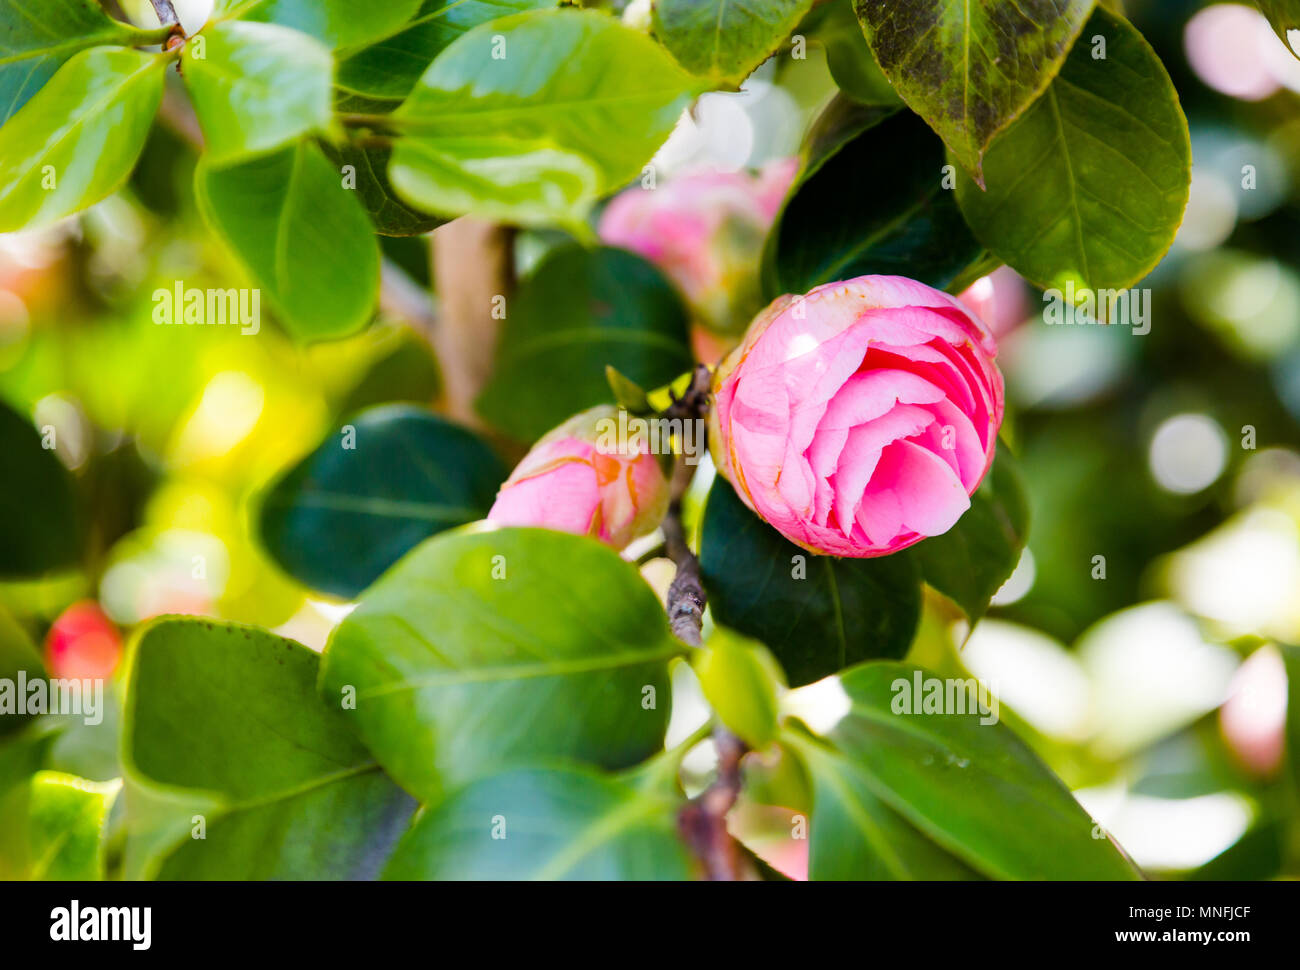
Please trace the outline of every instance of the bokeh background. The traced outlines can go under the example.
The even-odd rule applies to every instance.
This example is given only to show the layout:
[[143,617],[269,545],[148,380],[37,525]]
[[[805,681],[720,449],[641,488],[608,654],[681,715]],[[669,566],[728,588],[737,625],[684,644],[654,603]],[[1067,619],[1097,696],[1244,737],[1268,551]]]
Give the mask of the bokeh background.
[[[1172,0],[1130,1],[1122,8],[1154,46],[1174,80],[1191,127],[1195,163],[1189,208],[1173,250],[1144,283],[1152,293],[1150,333],[1137,337],[1127,327],[1046,326],[1041,295],[1005,268],[979,284],[990,295],[1011,406],[1007,434],[1022,462],[1033,513],[1028,552],[959,656],[968,669],[993,685],[1017,726],[1142,867],[1158,877],[1250,879],[1300,875],[1300,814],[1281,768],[1287,684],[1276,643],[1300,642],[1300,64],[1252,6]],[[159,124],[128,187],[92,210],[49,231],[0,236],[0,399],[56,434],[58,456],[76,476],[92,551],[85,568],[22,582],[0,582],[0,633],[16,624],[44,643],[54,673],[113,669],[134,626],[162,613],[192,613],[257,624],[319,648],[348,605],[315,597],[282,573],[258,547],[249,513],[261,489],[359,407],[391,400],[437,403],[442,379],[419,322],[389,300],[376,327],[346,341],[300,348],[269,325],[253,338],[231,328],[159,327],[150,320],[156,287],[228,285],[236,271],[202,229],[190,187],[196,154],[184,135]],[[707,94],[658,156],[662,171],[755,166],[796,153],[805,127],[834,91],[821,49],[810,45],[806,60],[773,59],[736,94]],[[55,745],[52,767],[98,781],[118,776],[111,717],[106,729],[69,728]],[[430,239],[384,240],[390,271],[415,288],[429,288]],[[516,244],[523,271],[558,240],[554,234],[523,233]],[[187,22],[202,21],[207,2],[178,3]],[[149,4],[127,2],[127,12],[145,18]]]

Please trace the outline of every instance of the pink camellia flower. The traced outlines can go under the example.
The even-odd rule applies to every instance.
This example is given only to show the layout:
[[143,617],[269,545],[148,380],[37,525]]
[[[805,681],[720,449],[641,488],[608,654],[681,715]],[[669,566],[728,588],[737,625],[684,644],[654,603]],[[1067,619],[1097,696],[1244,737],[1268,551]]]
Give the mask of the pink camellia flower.
[[717,465],[749,507],[793,542],[813,552],[852,557],[872,557],[891,553],[948,530],[969,506],[969,497],[990,467],[1004,408],[1003,381],[993,361],[996,345],[984,325],[955,298],[908,278],[889,276],[868,276],[819,286],[804,297],[781,296],[754,320],[742,342],[714,373],[710,444]]
[[606,404],[578,414],[542,437],[503,484],[487,518],[502,525],[542,527],[596,538],[617,549],[654,530],[666,515],[670,488],[657,459],[648,449],[649,436],[630,434],[619,440],[619,408]]
[[622,192],[606,208],[599,223],[599,235],[604,242],[634,251],[662,269],[679,286],[699,324],[716,332],[738,333],[760,306],[758,272],[763,242],[798,168],[795,158],[772,162],[756,175],[745,172],[701,172],[670,179],[650,189],[637,185]]

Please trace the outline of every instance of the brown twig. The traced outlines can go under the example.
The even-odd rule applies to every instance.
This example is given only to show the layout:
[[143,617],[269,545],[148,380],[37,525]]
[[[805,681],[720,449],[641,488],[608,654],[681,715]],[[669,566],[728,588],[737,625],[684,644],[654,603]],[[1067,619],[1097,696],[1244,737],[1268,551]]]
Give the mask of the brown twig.
[[[679,811],[678,822],[681,835],[701,863],[707,880],[735,881],[752,877],[749,866],[727,828],[727,816],[739,797],[742,781],[741,760],[748,749],[742,740],[720,725],[712,733],[718,756],[717,777],[711,785]],[[667,593],[666,608],[672,633],[690,646],[702,647],[702,623],[707,597],[702,583],[698,558],[690,548],[681,518],[682,498],[689,486],[695,467],[679,459],[675,466],[668,514],[662,526],[666,552],[678,568]],[[694,372],[689,388],[662,413],[668,419],[703,420],[709,406],[710,370],[702,364]]]
[[742,779],[740,764],[746,749],[744,743],[730,732],[719,729],[714,731],[714,741],[718,754],[718,775],[714,783],[679,811],[678,823],[681,834],[703,866],[706,879],[714,881],[736,881],[751,878],[752,874],[735,840],[728,831],[726,817],[740,794]]

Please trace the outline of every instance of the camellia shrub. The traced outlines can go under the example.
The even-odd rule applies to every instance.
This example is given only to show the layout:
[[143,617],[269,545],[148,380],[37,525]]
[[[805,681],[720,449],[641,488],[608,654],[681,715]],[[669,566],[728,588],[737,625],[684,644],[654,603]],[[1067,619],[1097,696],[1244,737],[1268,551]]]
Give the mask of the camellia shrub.
[[[48,0],[0,5],[0,232],[37,233],[126,193],[185,193],[150,219],[195,220],[192,235],[150,251],[148,325],[177,338],[171,364],[152,363],[145,380],[161,399],[199,330],[230,332],[228,362],[264,343],[344,359],[400,318],[429,366],[393,352],[315,439],[287,445],[241,508],[259,556],[335,613],[327,638],[232,621],[196,592],[163,600],[126,622],[80,601],[52,626],[43,654],[24,627],[0,613],[2,679],[103,687],[103,724],[11,690],[0,711],[4,875],[184,879],[529,878],[1132,879],[1141,873],[1046,765],[1022,724],[965,671],[948,631],[977,625],[1021,558],[1030,526],[986,277],[1004,264],[1038,288],[1089,297],[1133,288],[1169,250],[1189,196],[1189,128],[1165,65],[1114,4],[1079,0],[749,0],[557,3],[552,0],[216,0],[215,5]],[[30,582],[70,568],[100,577],[110,533],[86,516],[71,474],[26,415],[0,409],[6,512],[0,524],[0,573]],[[809,119],[798,150],[721,170],[663,161],[715,92],[748,91],[747,77],[798,93],[810,48],[828,65],[830,89],[771,123],[773,139]],[[111,776],[85,779],[49,753],[70,743],[107,750]],[[244,386],[231,378],[204,400],[204,419],[228,427]],[[151,174],[179,153],[196,153],[180,190]],[[268,363],[269,387],[304,376]]]

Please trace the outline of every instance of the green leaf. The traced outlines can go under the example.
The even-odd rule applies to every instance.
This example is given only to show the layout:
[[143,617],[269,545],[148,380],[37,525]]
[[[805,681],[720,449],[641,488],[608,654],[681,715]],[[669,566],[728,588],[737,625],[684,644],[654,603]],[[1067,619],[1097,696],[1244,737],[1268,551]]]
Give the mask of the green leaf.
[[1293,55],[1300,58],[1300,0],[1257,0],[1257,5],[1267,18],[1274,30]]
[[73,478],[51,449],[44,448],[42,436],[25,417],[0,402],[0,453],[5,457],[5,474],[0,482],[0,577],[32,576],[71,565],[79,559],[82,547],[82,531]]
[[[205,140],[211,163],[220,165],[248,156],[276,149],[308,133],[327,131],[332,115],[332,58],[328,49],[303,33],[271,24],[228,22],[214,24],[203,31],[203,56],[186,56],[184,63],[184,75]],[[192,41],[186,51],[196,50]]]
[[783,684],[783,677],[777,664],[761,644],[716,626],[705,647],[694,655],[693,665],[706,699],[723,723],[753,749],[765,748],[775,738],[778,722],[777,683]]
[[108,17],[96,0],[7,0],[0,8],[0,126],[9,120],[54,74],[71,56],[89,47],[159,43],[161,31],[143,31]]
[[780,47],[810,8],[812,0],[654,0],[652,21],[654,33],[682,66],[693,73],[716,82],[737,85]]
[[791,742],[803,759],[814,787],[814,806],[810,824],[809,879],[820,881],[872,880],[969,880],[983,877],[936,844],[873,792],[872,778],[859,763],[841,752],[813,743]]
[[1287,700],[1284,743],[1287,771],[1295,803],[1300,803],[1300,647],[1289,644],[1279,644],[1287,680]]
[[248,20],[274,23],[306,33],[334,48],[359,45],[397,30],[415,14],[421,0],[387,0],[381,3],[359,3],[355,0],[217,0],[216,14],[225,13]]
[[391,183],[414,205],[447,216],[473,211],[486,217],[522,223],[579,222],[589,204],[599,195],[615,189],[637,174],[672,130],[698,82],[680,69],[666,52],[646,36],[599,12],[568,9],[530,11],[481,25],[455,41],[438,56],[407,99],[390,117],[407,134],[398,140],[390,168]]
[[32,867],[29,878],[38,880],[61,881],[89,881],[104,879],[104,850],[103,839],[108,813],[122,786],[121,779],[98,783],[58,772],[41,771],[32,779],[30,837],[32,841]]
[[769,236],[764,254],[764,283],[769,298],[785,293],[803,294],[818,285],[870,274],[905,275],[942,290],[982,256],[983,249],[969,231],[951,191],[943,188],[943,145],[917,116],[902,110],[882,119],[881,108],[857,106],[840,98],[829,107],[832,117],[823,121],[843,134],[856,127],[858,133],[834,146],[828,155],[809,158]]
[[[1097,289],[1124,289],[1146,276],[1172,244],[1188,198],[1191,161],[1189,135],[1176,92],[1160,60],[1141,35],[1123,19],[1098,8],[1086,28],[1088,42],[1078,44],[1046,94],[993,144],[985,159],[986,193],[962,176],[957,181],[957,199],[975,235],[996,255],[1041,288],[1087,287]],[[1093,59],[1094,37],[1105,38],[1105,59]]]
[[301,142],[286,150],[223,169],[201,160],[195,175],[196,194],[205,220],[222,238],[278,312],[286,328],[299,339],[325,339],[343,336],[363,327],[373,315],[379,288],[379,251],[371,225],[354,192],[343,188],[343,177],[310,142]]
[[647,415],[653,413],[654,409],[649,400],[648,394],[640,385],[628,378],[611,365],[606,365],[605,372],[607,382],[617,404],[632,415]]
[[951,878],[962,871],[950,856],[984,876],[1001,879],[1135,879],[1138,875],[1109,839],[1093,837],[1097,827],[1062,783],[1005,725],[982,717],[972,698],[953,690],[969,712],[923,713],[918,709],[933,692],[948,694],[946,682],[916,666],[884,662],[859,665],[840,677],[845,713],[819,742],[789,731],[787,741],[804,757],[814,784],[814,815],[810,829],[812,878]]
[[608,365],[641,387],[659,387],[693,367],[688,335],[688,314],[675,287],[650,263],[629,251],[608,247],[564,246],[550,252],[518,289],[510,304],[493,376],[476,403],[480,413],[497,427],[522,440],[533,440],[573,414],[613,398],[605,373]]
[[789,542],[746,507],[728,482],[719,477],[711,487],[705,511],[700,542],[701,571],[713,617],[720,623],[762,641],[775,654],[793,686],[809,683],[864,659],[902,656],[909,646],[920,616],[920,577],[914,560],[905,553],[874,559],[854,559],[816,556]]
[[664,609],[634,567],[594,540],[547,530],[503,529],[483,532],[463,531],[437,536],[418,547],[364,593],[357,609],[336,629],[325,654],[321,688],[331,700],[355,691],[355,710],[348,712],[362,739],[393,777],[423,801],[436,800],[443,791],[508,763],[573,760],[615,769],[637,764],[662,747],[670,704],[667,661],[685,650],[670,634]]
[[489,776],[467,786],[426,811],[398,845],[383,875],[388,880],[681,880],[690,878],[693,868],[676,830],[677,802],[583,770],[522,768]]
[[1042,0],[1029,4],[1012,0],[965,0],[960,4],[941,0],[854,0],[855,10],[883,72],[904,101],[936,131],[953,152],[960,165],[980,179],[982,156],[995,135],[1021,114],[1048,86],[1085,23],[1094,0]]
[[828,68],[839,89],[849,98],[862,104],[898,104],[900,99],[881,70],[849,3],[835,2],[815,6],[798,31],[824,47]]
[[[127,777],[127,878],[152,874],[175,879],[354,879],[375,877],[415,806],[387,779],[353,736],[343,713],[316,693],[319,656],[301,645],[254,628],[185,619],[163,619],[148,627],[134,648],[122,753]],[[195,815],[203,815],[204,838],[195,837]]]
[[262,501],[259,518],[262,540],[283,569],[305,584],[347,598],[355,597],[416,544],[437,533],[485,517],[508,470],[476,434],[416,407],[398,405],[373,408],[355,416],[276,482]]
[[412,209],[396,193],[388,179],[388,167],[393,151],[392,144],[365,145],[350,143],[336,145],[321,143],[322,151],[338,171],[347,174],[346,166],[350,166],[355,179],[355,191],[358,199],[368,215],[376,231],[383,235],[401,237],[421,235],[430,232],[442,224],[444,220]]
[[1026,493],[1018,465],[1005,445],[1000,445],[993,466],[971,498],[971,506],[947,533],[923,540],[912,549],[926,582],[955,601],[972,621],[982,618],[992,597],[1011,575],[1020,559],[1027,537],[1029,513]]
[[49,82],[0,128],[0,156],[6,163],[0,174],[0,233],[45,225],[92,205],[117,190],[127,179],[141,152],[161,100],[166,60],[159,56],[125,49],[100,47],[81,52],[63,65]]
[[31,817],[32,778],[44,765],[53,735],[40,722],[22,732],[0,736],[0,879],[11,881],[28,878],[32,862]]
[[480,24],[522,11],[555,7],[558,0],[423,0],[415,17],[396,32],[348,54],[339,61],[338,83],[343,88],[375,98],[404,100],[435,57],[468,30]]

